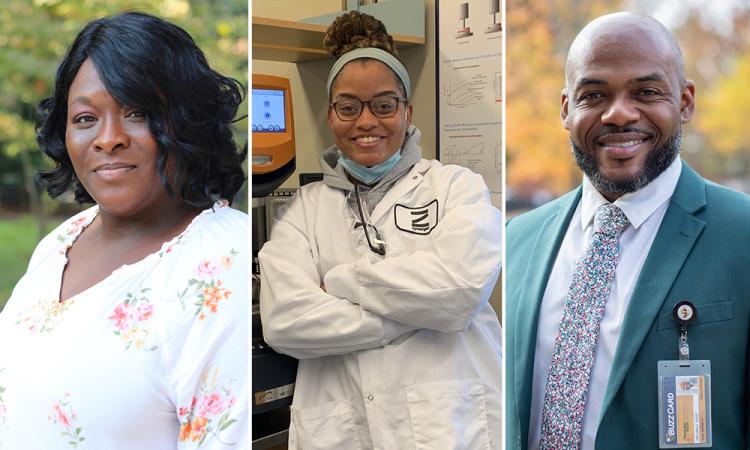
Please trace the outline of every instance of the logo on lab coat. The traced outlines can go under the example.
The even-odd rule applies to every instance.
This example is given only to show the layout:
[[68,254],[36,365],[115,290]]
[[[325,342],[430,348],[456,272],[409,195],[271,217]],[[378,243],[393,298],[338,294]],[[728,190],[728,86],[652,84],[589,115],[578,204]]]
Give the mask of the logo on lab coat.
[[438,222],[438,200],[436,199],[423,206],[413,207],[397,204],[396,203],[394,211],[396,228],[411,233],[422,235],[427,235],[435,228]]

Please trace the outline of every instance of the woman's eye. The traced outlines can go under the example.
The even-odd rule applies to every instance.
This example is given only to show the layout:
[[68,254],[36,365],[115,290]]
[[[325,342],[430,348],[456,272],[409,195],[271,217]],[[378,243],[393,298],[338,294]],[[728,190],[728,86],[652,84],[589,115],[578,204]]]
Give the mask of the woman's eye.
[[351,113],[356,112],[358,108],[353,104],[339,104],[339,110],[342,112],[347,113]]
[[126,116],[126,117],[141,118],[145,118],[145,113],[141,111],[137,110],[133,110],[129,112],[128,112]]
[[380,102],[375,104],[374,106],[377,111],[382,113],[386,112],[390,112],[394,110],[396,106],[391,102],[387,101],[385,102]]
[[95,122],[96,118],[91,115],[87,114],[83,114],[75,117],[74,116],[73,123],[88,123]]

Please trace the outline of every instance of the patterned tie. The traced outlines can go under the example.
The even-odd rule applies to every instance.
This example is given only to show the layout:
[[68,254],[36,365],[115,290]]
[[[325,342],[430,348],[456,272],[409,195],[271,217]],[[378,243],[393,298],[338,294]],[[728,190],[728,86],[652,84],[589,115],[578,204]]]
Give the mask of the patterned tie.
[[629,222],[624,213],[616,205],[604,204],[597,209],[594,219],[594,230],[591,242],[576,264],[570,287],[566,298],[559,330],[556,337],[545,394],[542,421],[541,450],[574,450],[580,447],[582,426],[586,397],[600,326],[615,273],[619,252],[619,237]]

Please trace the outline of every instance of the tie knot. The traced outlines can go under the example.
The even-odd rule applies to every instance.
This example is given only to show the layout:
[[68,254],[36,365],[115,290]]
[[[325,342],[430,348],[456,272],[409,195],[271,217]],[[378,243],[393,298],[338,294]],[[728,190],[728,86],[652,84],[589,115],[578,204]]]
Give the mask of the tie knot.
[[619,236],[627,226],[629,222],[626,216],[620,208],[612,204],[606,204],[601,206],[596,210],[594,220],[594,233],[602,233],[613,236]]

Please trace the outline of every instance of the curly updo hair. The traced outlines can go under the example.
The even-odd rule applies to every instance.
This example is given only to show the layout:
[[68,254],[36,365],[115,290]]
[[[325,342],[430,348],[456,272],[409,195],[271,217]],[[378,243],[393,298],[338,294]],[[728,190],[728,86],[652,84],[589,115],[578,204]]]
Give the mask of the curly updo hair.
[[164,20],[144,13],[130,12],[91,21],[80,31],[57,69],[53,96],[41,101],[37,108],[39,119],[36,128],[38,146],[55,162],[55,169],[40,172],[40,179],[53,199],[71,188],[78,203],[95,202],[76,176],[66,148],[65,138],[69,89],[83,62],[89,58],[110,95],[119,103],[144,113],[151,133],[158,146],[157,163],[162,185],[170,195],[178,194],[185,203],[193,207],[206,208],[219,199],[231,201],[244,183],[245,175],[242,166],[247,150],[239,151],[230,128],[245,94],[243,86],[236,80],[222,75],[211,69],[204,55],[186,31]]
[[388,33],[383,23],[372,16],[356,11],[350,11],[337,17],[327,30],[324,37],[324,49],[336,59],[355,48],[379,48],[397,57],[398,53],[394,44],[393,39]]
[[[398,59],[398,53],[392,37],[387,31],[383,23],[379,20],[372,16],[352,10],[337,17],[326,31],[323,44],[326,51],[332,56],[337,59],[346,53],[358,48],[376,48],[386,51]],[[403,84],[396,75],[396,80],[404,95],[406,94]]]

